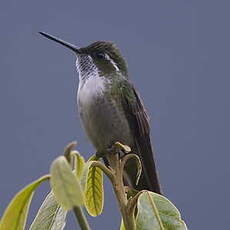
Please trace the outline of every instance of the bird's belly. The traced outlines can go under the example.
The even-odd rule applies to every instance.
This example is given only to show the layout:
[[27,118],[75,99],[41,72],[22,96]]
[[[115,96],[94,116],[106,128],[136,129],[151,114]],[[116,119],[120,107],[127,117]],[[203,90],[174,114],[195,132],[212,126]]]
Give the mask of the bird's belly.
[[113,100],[110,98],[109,100],[104,94],[93,95],[84,102],[80,96],[78,106],[79,104],[80,115],[85,129],[89,138],[95,147],[98,152],[103,152],[117,141],[131,146],[133,141],[132,140],[131,134],[127,119],[121,107]]

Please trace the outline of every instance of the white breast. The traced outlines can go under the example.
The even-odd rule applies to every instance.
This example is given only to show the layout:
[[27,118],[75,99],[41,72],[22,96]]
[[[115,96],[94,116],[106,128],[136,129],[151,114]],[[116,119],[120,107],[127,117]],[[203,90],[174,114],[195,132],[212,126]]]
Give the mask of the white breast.
[[84,106],[85,107],[90,106],[90,105],[96,97],[97,97],[104,94],[103,93],[105,89],[105,79],[102,78],[102,77],[96,76],[92,76],[94,77],[90,77],[83,85],[83,81],[79,83],[78,92],[78,104],[80,108],[83,104]]

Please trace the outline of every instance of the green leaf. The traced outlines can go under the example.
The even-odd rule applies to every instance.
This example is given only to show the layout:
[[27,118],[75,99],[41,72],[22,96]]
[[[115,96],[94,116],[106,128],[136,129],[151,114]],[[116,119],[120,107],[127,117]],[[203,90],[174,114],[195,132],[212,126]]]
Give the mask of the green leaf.
[[72,155],[74,156],[75,162],[75,171],[76,177],[80,180],[82,176],[84,170],[85,164],[86,164],[84,159],[80,154],[80,153],[76,151],[72,151],[71,154]]
[[0,223],[0,230],[23,230],[25,227],[27,217],[30,204],[35,190],[41,183],[49,178],[49,174],[40,178],[27,186],[17,193],[8,206],[4,213]]
[[136,220],[137,224],[137,230],[187,230],[186,224],[184,222],[181,218],[181,216],[177,208],[166,198],[156,193],[146,191],[141,194],[138,199],[137,205],[138,211]]
[[52,163],[50,171],[51,171],[51,176],[50,183],[54,194],[57,201],[63,208],[67,210],[71,209],[75,206],[79,206],[83,205],[84,201],[83,194],[80,184],[78,180],[73,173],[65,157],[64,156],[60,156]]
[[121,221],[120,230],[126,230],[124,225],[123,218]]
[[83,185],[85,189],[85,206],[88,212],[91,216],[97,216],[101,214],[103,209],[104,201],[103,181],[103,173],[101,169],[92,165],[92,161],[88,162],[86,167],[83,179],[83,182],[85,179],[86,183],[87,184]]
[[29,230],[63,230],[65,226],[65,220],[67,212],[58,204],[52,192],[50,192],[45,199],[38,212],[32,224],[31,225]]
[[89,158],[87,162],[93,161],[97,161],[99,159],[97,155],[95,154],[93,155]]
[[81,178],[80,182],[81,184],[82,189],[85,191],[85,189],[87,181],[89,170],[90,167],[92,163],[92,161],[97,161],[98,159],[96,155],[92,155],[87,161],[84,166],[84,167]]

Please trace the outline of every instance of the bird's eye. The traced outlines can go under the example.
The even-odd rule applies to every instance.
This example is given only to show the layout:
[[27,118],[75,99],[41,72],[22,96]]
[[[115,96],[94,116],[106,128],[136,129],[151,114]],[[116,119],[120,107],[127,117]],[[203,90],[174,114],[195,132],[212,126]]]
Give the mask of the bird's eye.
[[103,53],[96,53],[95,56],[99,59],[105,59],[105,54]]

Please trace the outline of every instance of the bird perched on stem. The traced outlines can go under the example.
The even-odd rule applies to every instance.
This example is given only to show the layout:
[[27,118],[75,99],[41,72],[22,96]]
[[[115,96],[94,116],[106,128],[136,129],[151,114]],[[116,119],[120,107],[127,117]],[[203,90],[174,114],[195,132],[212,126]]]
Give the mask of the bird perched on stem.
[[[136,183],[136,170],[135,163],[131,161],[125,168],[127,176],[126,181],[132,187],[139,190],[150,190],[157,193],[161,193],[161,191],[152,149],[150,138],[150,129],[149,118],[147,114],[142,101],[139,95],[130,81],[128,76],[127,65],[119,50],[113,42],[97,41],[86,47],[80,48],[48,34],[43,32],[39,32],[44,36],[68,48],[73,51],[77,58],[76,63],[77,70],[79,74],[79,83],[77,96],[78,108],[83,125],[90,140],[98,152],[103,155],[116,142],[120,142],[131,147],[132,151],[140,157],[142,164],[142,174],[137,185]],[[106,162],[106,154],[104,158]]]

